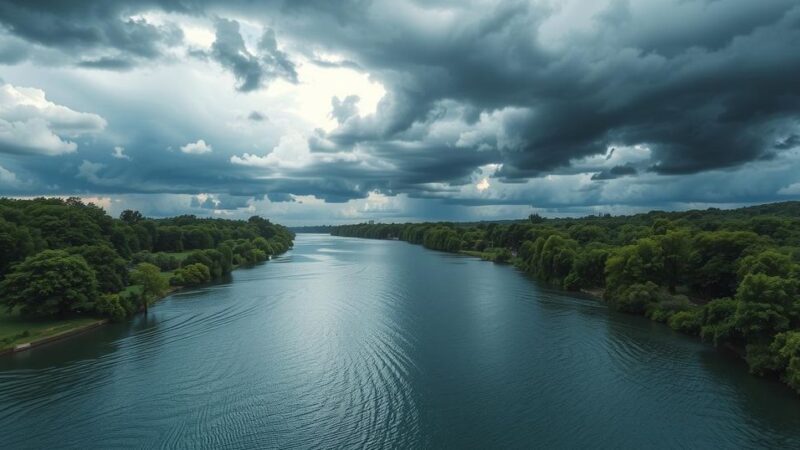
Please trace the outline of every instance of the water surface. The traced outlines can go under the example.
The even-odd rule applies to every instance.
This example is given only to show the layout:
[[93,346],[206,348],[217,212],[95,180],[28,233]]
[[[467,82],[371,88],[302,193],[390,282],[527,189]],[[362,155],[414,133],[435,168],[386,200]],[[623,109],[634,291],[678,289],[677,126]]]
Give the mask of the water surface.
[[352,239],[300,234],[293,251],[262,266],[236,271],[228,282],[175,294],[151,309],[150,315],[27,352],[0,358],[0,448],[109,448],[124,447],[241,448],[264,447],[295,448],[469,448],[682,447],[705,448],[746,447],[800,447],[800,398],[779,383],[749,376],[744,363],[648,320],[609,311],[602,303],[542,288],[513,268],[433,251],[401,242]]

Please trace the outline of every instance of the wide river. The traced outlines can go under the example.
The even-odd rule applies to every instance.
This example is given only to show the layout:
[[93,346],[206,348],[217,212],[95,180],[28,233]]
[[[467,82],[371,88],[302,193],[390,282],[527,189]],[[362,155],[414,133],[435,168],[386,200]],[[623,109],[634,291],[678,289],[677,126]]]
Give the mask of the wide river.
[[612,312],[599,302],[545,289],[511,267],[428,250],[402,242],[299,235],[293,251],[262,266],[236,271],[228,282],[174,294],[151,309],[150,315],[16,355],[0,357],[0,445],[3,449],[158,447],[207,448],[577,448],[655,448],[800,447],[800,397],[778,382],[751,377],[741,361],[645,319]]

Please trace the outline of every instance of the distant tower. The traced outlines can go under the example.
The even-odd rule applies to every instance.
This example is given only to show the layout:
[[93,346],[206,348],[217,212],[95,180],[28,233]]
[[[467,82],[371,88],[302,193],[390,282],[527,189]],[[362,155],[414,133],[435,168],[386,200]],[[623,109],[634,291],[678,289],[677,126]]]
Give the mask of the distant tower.
[[376,222],[374,220],[370,220],[369,219],[368,224],[372,225]]

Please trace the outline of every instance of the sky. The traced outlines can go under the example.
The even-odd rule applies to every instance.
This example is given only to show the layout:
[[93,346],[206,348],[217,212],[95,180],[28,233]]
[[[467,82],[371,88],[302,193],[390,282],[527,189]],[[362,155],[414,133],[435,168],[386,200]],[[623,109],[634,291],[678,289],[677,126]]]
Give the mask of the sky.
[[557,0],[505,1],[469,0],[289,0],[272,2],[195,0],[0,0],[0,196],[77,196],[100,205],[113,215],[130,208],[154,218],[179,214],[240,218],[258,214],[288,225],[522,218],[532,213],[561,216],[717,207],[800,199],[800,4],[795,0]]

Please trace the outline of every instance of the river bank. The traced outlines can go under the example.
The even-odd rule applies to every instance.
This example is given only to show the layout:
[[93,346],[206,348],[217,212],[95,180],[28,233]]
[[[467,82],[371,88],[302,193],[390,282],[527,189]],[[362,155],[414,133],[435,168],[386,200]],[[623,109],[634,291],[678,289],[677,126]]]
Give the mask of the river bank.
[[23,342],[15,341],[0,348],[0,356],[13,353],[17,353],[49,343],[60,340],[83,333],[109,323],[109,319],[87,319],[91,322],[72,325],[65,328],[63,324],[54,326],[45,330],[45,334],[34,340],[22,339]]
[[[458,254],[471,257],[478,258],[484,261],[500,264],[509,263],[525,274],[525,269],[520,260],[515,256],[509,261],[498,261],[496,255],[499,254],[495,251],[487,252],[460,250]],[[746,349],[742,346],[738,346],[731,343],[726,343],[716,347],[720,352],[728,354],[747,362],[747,356]],[[601,288],[582,288],[577,291],[572,292],[579,293],[592,300],[608,304],[605,298],[605,289]],[[708,299],[691,298],[690,302],[693,308],[700,307],[708,303]],[[571,292],[558,286],[550,286],[564,293]],[[648,318],[651,320],[664,325],[671,329],[666,322]],[[773,376],[774,379],[780,382],[779,377]],[[540,283],[544,281],[536,280]]]
[[[91,317],[71,317],[63,319],[37,320],[27,320],[9,317],[11,314],[1,313],[0,320],[5,335],[0,334],[0,356],[17,353],[82,334],[111,322],[109,318]],[[170,287],[164,294],[156,299],[155,303],[184,288],[185,287]]]
[[[634,244],[615,247],[593,240],[582,247],[579,242],[565,238],[554,228],[544,231],[553,233],[547,239],[525,240],[517,236],[518,247],[492,245],[506,236],[523,234],[524,228],[493,233],[489,245],[485,246],[488,229],[450,227],[439,224],[361,224],[337,227],[332,235],[373,239],[386,239],[400,236],[401,240],[433,250],[476,257],[488,261],[512,264],[541,283],[568,292],[576,292],[604,302],[617,311],[644,317],[706,343],[712,342],[717,349],[731,350],[747,364],[751,375],[779,379],[800,394],[800,356],[794,343],[800,335],[800,329],[792,317],[783,312],[798,306],[792,273],[799,273],[788,256],[753,244],[759,237],[753,233],[702,235],[714,244],[702,254],[689,252],[692,243],[688,233],[684,231],[637,239]],[[745,241],[738,256],[726,256],[729,260],[723,268],[712,262],[722,256],[709,257],[711,262],[702,263],[696,270],[715,273],[728,282],[724,283],[693,278],[689,265],[696,264],[702,256],[714,255],[726,247],[713,239],[735,241],[737,237]],[[778,326],[753,312],[765,307],[786,323]],[[696,286],[708,286],[730,294],[722,297],[707,290],[696,290]],[[765,267],[777,267],[787,273],[783,278]],[[533,236],[543,231],[534,227],[526,232]],[[663,266],[663,254],[670,255],[669,264]],[[788,292],[784,297],[776,296],[775,292]],[[773,285],[783,287],[770,290]],[[660,285],[647,278],[658,280]]]
[[[0,357],[7,355],[25,351],[50,343],[70,338],[88,332],[111,322],[109,318],[93,317],[72,317],[63,319],[35,320],[24,320],[10,317],[9,313],[1,312],[0,317],[0,325],[5,333],[0,335]],[[188,288],[193,288],[198,286],[170,286],[163,294],[154,300],[153,305],[175,293]],[[162,276],[169,279],[173,271],[162,272]],[[233,270],[253,266],[237,265]],[[145,309],[141,308],[137,314],[141,314]],[[134,286],[130,286],[126,289],[136,288]]]

